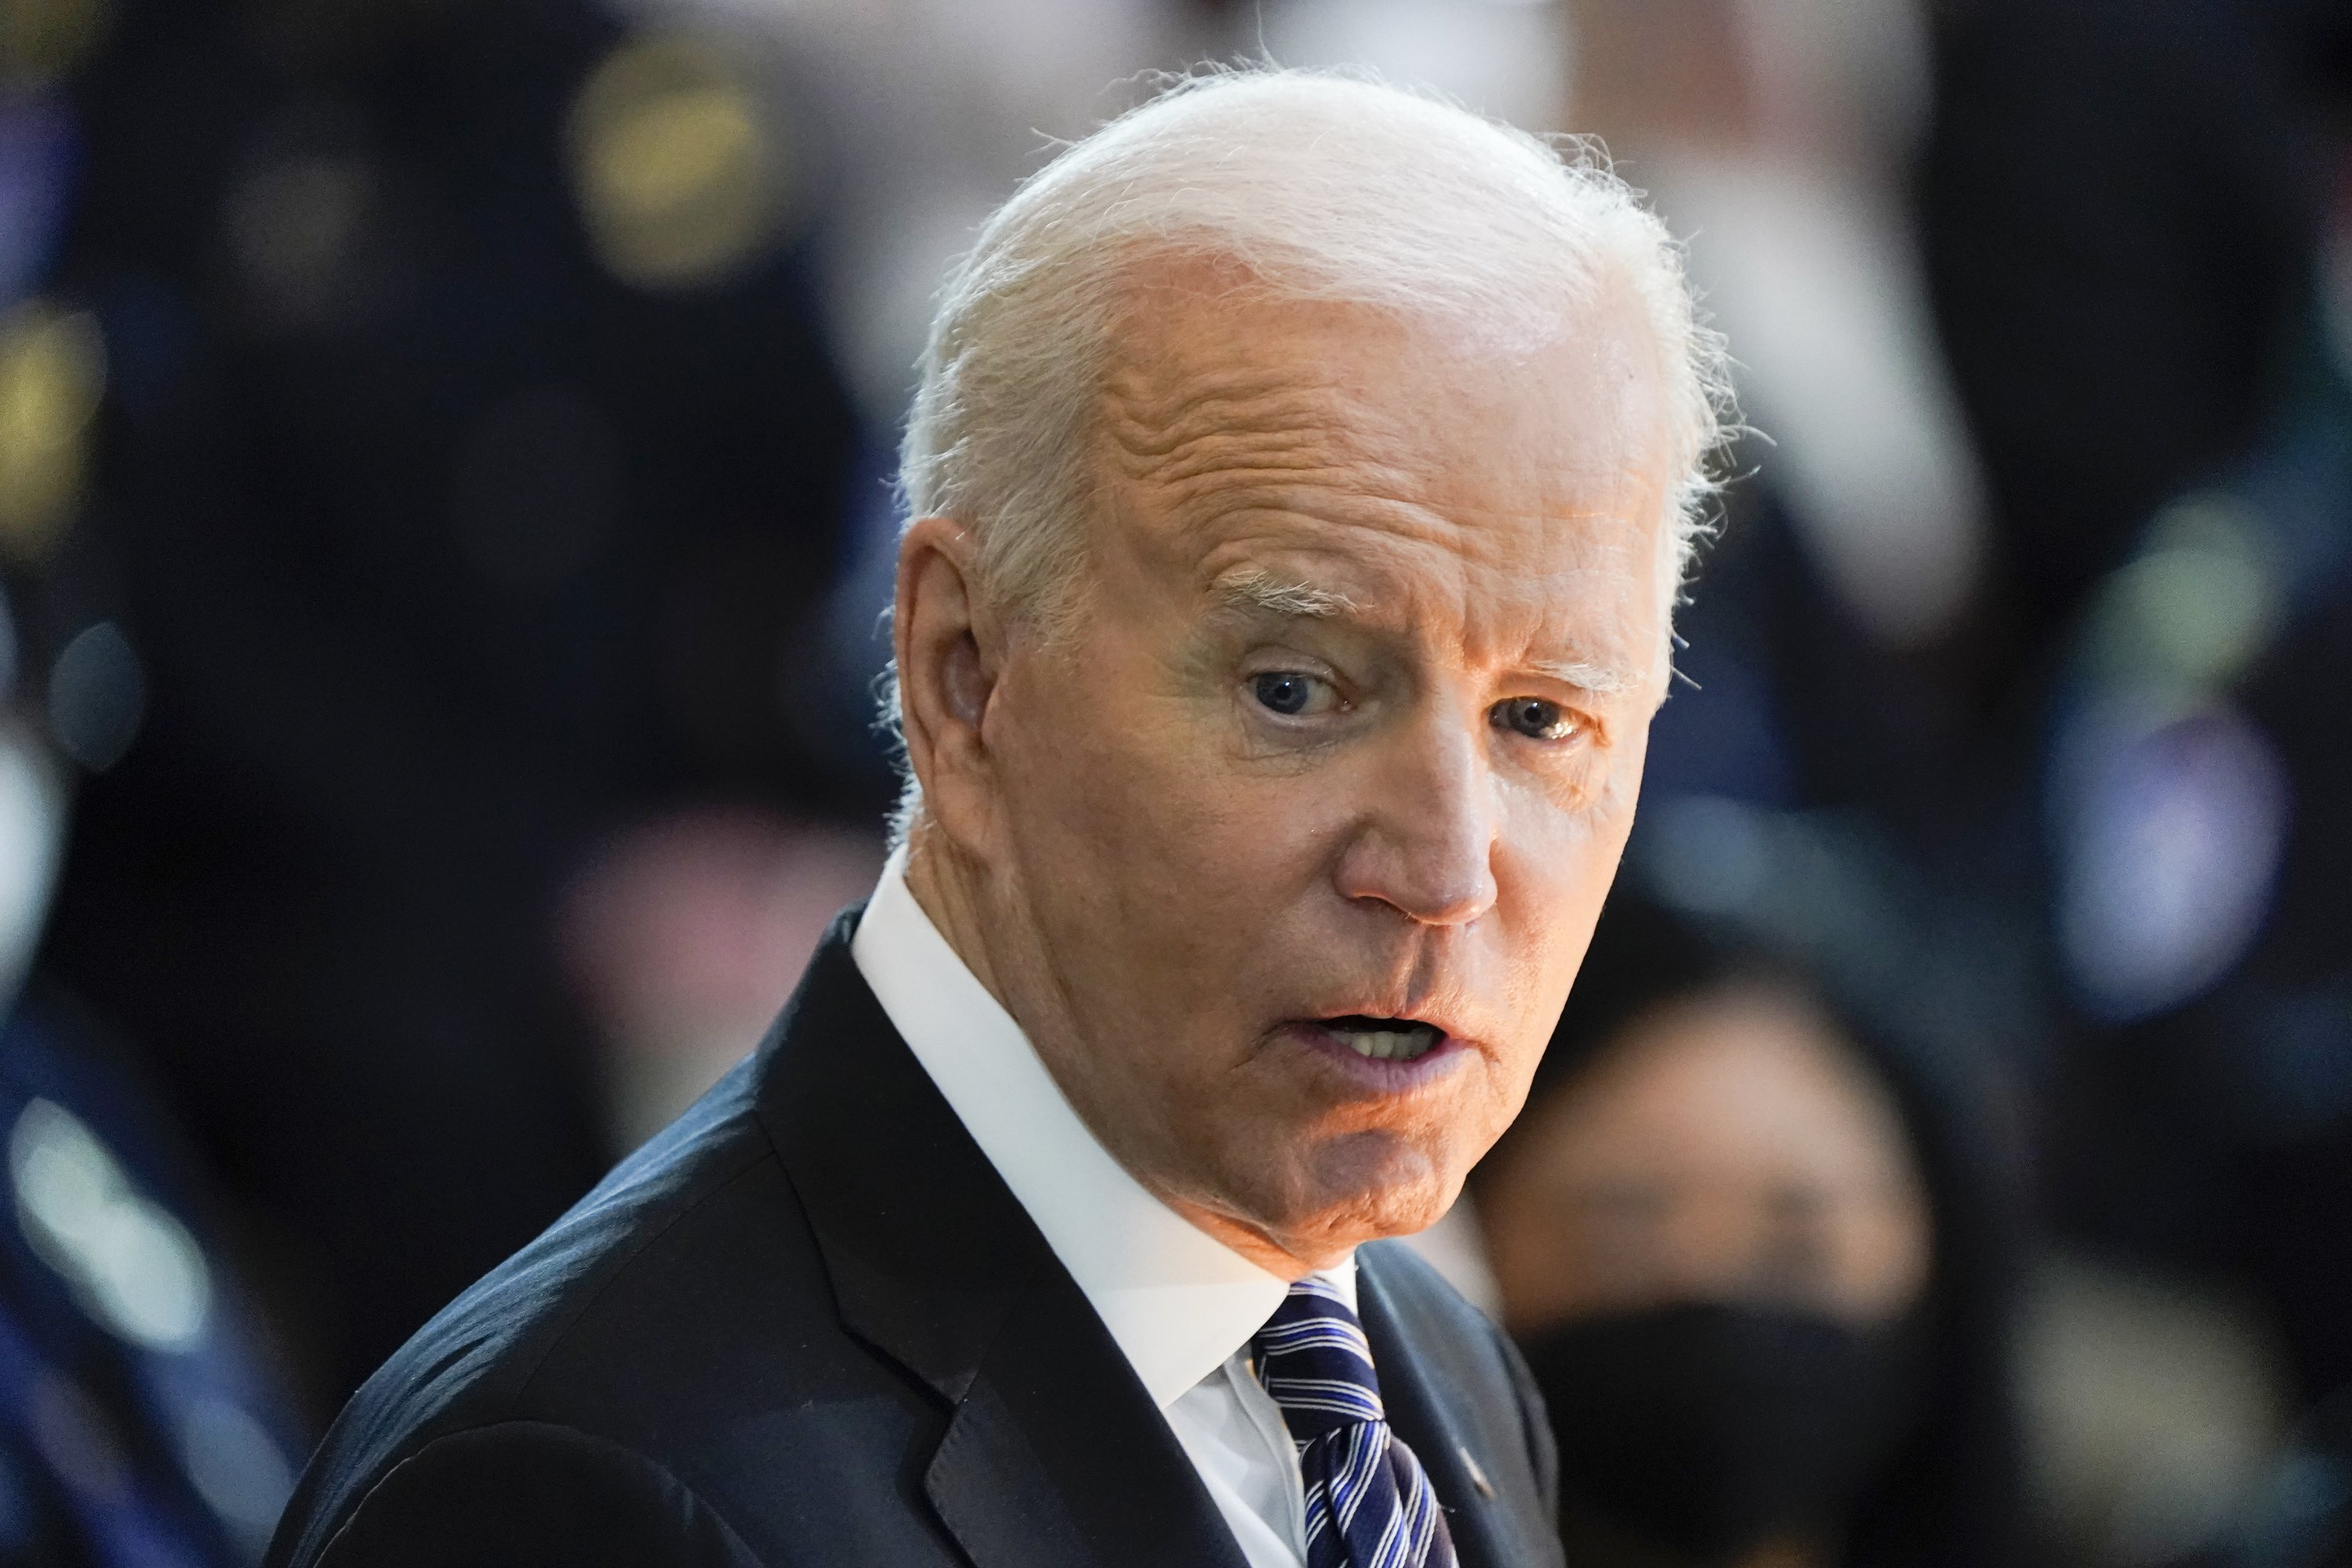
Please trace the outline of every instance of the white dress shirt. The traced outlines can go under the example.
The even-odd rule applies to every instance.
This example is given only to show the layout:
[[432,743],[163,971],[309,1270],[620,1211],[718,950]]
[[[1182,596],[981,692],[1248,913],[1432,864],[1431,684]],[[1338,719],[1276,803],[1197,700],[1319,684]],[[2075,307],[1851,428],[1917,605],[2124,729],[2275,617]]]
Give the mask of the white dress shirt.
[[[946,942],[906,886],[903,848],[890,858],[852,942],[852,956],[891,1022],[1090,1302],[1172,1429],[1253,1568],[1305,1568],[1304,1497],[1296,1453],[1277,1406],[1247,1369],[1248,1342],[1286,1298],[1287,1284],[1186,1221],[1147,1191],[1102,1146],[1075,1111],[1016,1023]],[[1353,1258],[1323,1274],[1355,1303]]]

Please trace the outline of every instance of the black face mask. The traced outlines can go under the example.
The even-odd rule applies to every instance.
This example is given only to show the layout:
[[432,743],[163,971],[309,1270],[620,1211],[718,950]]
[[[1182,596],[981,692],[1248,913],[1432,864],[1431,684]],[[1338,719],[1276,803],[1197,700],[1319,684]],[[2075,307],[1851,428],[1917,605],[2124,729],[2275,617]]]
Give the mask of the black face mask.
[[1905,1434],[1916,1399],[1916,1333],[1906,1324],[1864,1332],[1810,1311],[1711,1303],[1680,1304],[1570,1321],[1528,1337],[1522,1345],[1559,1441],[1563,1505],[1591,1510],[1629,1531],[1699,1563],[1725,1562],[1773,1539],[1822,1531],[1836,1535],[1843,1516]]

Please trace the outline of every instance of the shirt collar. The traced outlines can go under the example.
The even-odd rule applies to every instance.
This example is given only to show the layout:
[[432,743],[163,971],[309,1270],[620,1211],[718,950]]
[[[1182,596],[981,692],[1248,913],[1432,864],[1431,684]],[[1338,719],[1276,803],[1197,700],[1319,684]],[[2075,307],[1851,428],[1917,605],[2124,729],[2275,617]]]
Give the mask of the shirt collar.
[[[1017,1024],[952,949],[906,886],[904,847],[892,853],[852,940],[852,957],[894,1026],[1093,1306],[1153,1399],[1163,1410],[1248,1342],[1285,1299],[1287,1284],[1192,1225],[1155,1197],[1108,1152],[1071,1106]],[[1323,1273],[1354,1302],[1353,1258]]]

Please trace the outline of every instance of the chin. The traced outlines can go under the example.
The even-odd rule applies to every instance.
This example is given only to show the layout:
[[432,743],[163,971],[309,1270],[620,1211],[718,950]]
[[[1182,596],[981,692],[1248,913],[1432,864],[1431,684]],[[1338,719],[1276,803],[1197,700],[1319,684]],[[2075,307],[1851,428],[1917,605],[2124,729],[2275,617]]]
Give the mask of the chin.
[[1328,1237],[1334,1246],[1342,1248],[1370,1240],[1415,1233],[1435,1223],[1451,1205],[1463,1177],[1453,1163],[1387,1131],[1350,1133],[1319,1152],[1314,1163],[1320,1200],[1300,1230]]

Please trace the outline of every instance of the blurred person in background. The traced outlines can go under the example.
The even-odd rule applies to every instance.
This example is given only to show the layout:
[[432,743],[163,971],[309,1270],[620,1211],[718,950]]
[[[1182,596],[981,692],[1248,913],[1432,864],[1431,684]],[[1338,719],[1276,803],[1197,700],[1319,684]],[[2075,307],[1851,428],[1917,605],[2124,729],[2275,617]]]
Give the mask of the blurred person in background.
[[2036,1494],[2088,1561],[2164,1563],[2212,1549],[2263,1497],[2352,1490],[2332,1437],[2279,1453],[2287,1432],[2338,1433],[2351,1320],[2352,1037],[2345,738],[2347,562],[2352,562],[2352,397],[2347,397],[2344,8],[2304,0],[1982,0],[1948,4],[1578,0],[1574,105],[1691,242],[1694,272],[1743,350],[1742,403],[1763,432],[1683,630],[1685,685],[1661,711],[1634,858],[1682,907],[1768,930],[1826,980],[1957,1052],[1987,1056],[2039,1152],[2034,1178],[2058,1247],[2032,1270],[2024,1343]]
[[1654,789],[1659,796],[1706,793],[1780,808],[1865,805],[1882,815],[1913,858],[1966,866],[1979,853],[1984,795],[2001,782],[1970,749],[1950,692],[1954,649],[1965,648],[1983,556],[1984,487],[1933,328],[1925,279],[1904,203],[1906,168],[1929,109],[1930,31],[1920,0],[1572,0],[1575,123],[1598,133],[1685,237],[1712,316],[1741,346],[1741,409],[1760,434],[1742,454],[1753,472],[1730,502],[1730,523],[1689,627],[1682,666],[1691,684],[1662,712]]
[[73,516],[0,518],[11,550],[108,601],[110,631],[64,648],[45,684],[92,717],[65,742],[84,770],[44,964],[142,1051],[248,1222],[312,1400],[329,1407],[454,1290],[563,1209],[656,1115],[612,1105],[633,1081],[612,1059],[648,989],[755,990],[771,1009],[830,910],[879,863],[877,835],[804,829],[846,811],[872,818],[882,795],[830,767],[793,724],[793,637],[834,568],[856,424],[816,322],[803,247],[817,176],[789,117],[750,81],[744,44],[703,31],[637,29],[573,0],[280,5],[266,0],[123,0],[92,6],[79,67],[43,100],[57,156],[28,167],[56,185],[46,310],[82,321],[96,386]]
[[2020,1242],[2002,1157],[1960,1079],[1947,1080],[1830,1004],[1819,985],[1759,943],[1669,912],[1630,879],[1613,892],[1521,1119],[1475,1174],[1473,1191],[1506,1321],[1543,1391],[1560,1447],[1562,1526],[1570,1562],[1612,1568],[2003,1568],[2024,1560],[2014,1372],[2008,1346]]
[[[2235,1473],[2223,1489],[2126,1488],[2090,1534],[2115,1561],[2160,1561],[2223,1549],[2228,1512],[2325,1510],[2343,1537],[2342,1393],[2352,1378],[2352,755],[2340,693],[2352,676],[2352,34],[2340,6],[2267,0],[2058,5],[1994,0],[1940,16],[1936,118],[1920,163],[1919,209],[1939,324],[1996,500],[1984,704],[2031,766],[2054,1058],[2043,1075],[2047,1207],[2059,1235],[2110,1258],[2235,1290],[2243,1319],[2278,1344],[2280,1422],[2309,1435],[2263,1478]],[[2237,1561],[2302,1562],[2296,1530],[2256,1526]]]
[[[1922,206],[1944,331],[1998,494],[2012,705],[2032,722],[2046,841],[2051,966],[2071,1048],[2054,1086],[2052,1195],[2060,1225],[2114,1248],[2263,1280],[2312,1399],[2352,1378],[2352,1234],[2340,1229],[2352,1082],[2352,879],[2340,685],[2352,595],[2352,373],[2343,333],[2346,136],[2315,112],[2344,44],[2288,8],[2174,0],[2158,5],[2043,6],[2013,0],[1955,15],[1946,33],[1937,130],[1923,167]],[[2048,242],[2063,215],[2071,244]]]
[[0,1126],[11,1222],[0,1228],[0,1561],[37,1568],[248,1568],[264,1548],[315,1431],[296,1402],[278,1342],[258,1312],[238,1219],[124,1044],[39,976],[0,1023]]
[[[314,1432],[293,1400],[278,1343],[257,1314],[240,1225],[133,1050],[33,963],[82,768],[70,750],[96,720],[74,685],[72,644],[116,635],[104,605],[17,563],[0,583],[0,1561],[36,1568],[240,1568],[258,1558]],[[22,614],[36,605],[81,624],[63,650],[28,628]],[[0,365],[0,410],[25,395],[22,362]],[[69,314],[38,319],[53,333],[89,331]],[[0,477],[0,508],[26,500],[7,476]],[[38,679],[63,660],[68,675]]]
[[99,568],[87,487],[111,363],[99,317],[58,279],[58,241],[69,216],[79,127],[67,86],[100,40],[104,18],[91,6],[35,5],[0,16],[0,1560],[40,1568],[241,1568],[259,1556],[312,1436],[252,1280],[250,1234],[167,1093],[158,1093],[141,1047],[58,979],[38,948],[76,809],[142,721],[145,690],[127,637],[117,584]]

